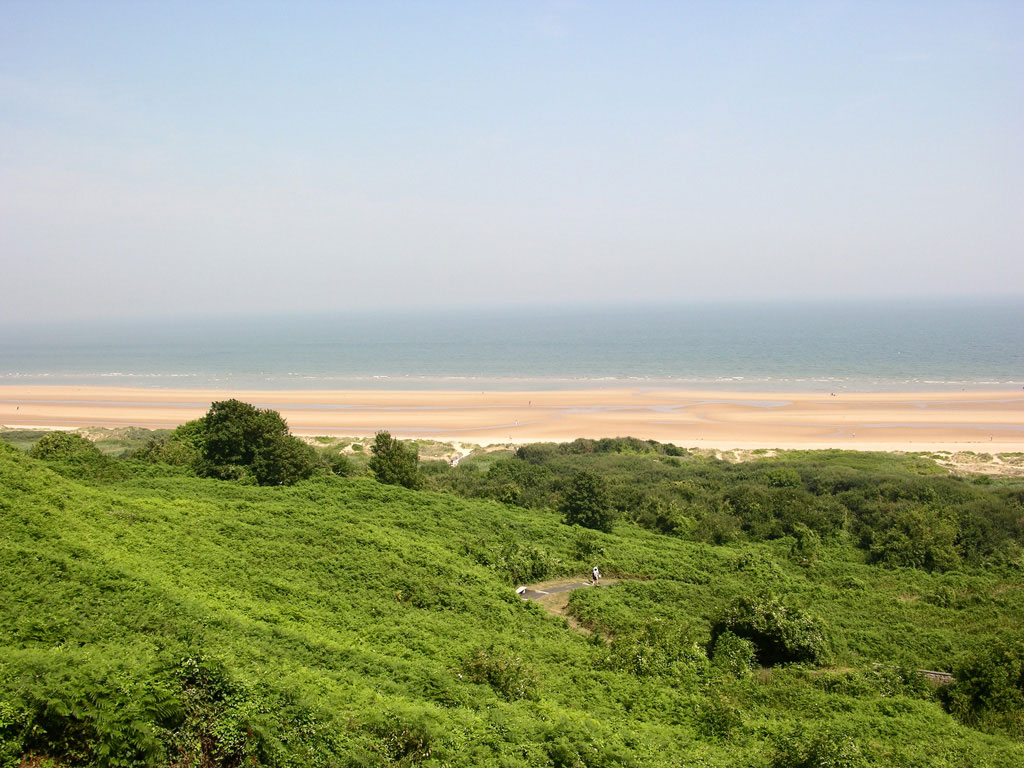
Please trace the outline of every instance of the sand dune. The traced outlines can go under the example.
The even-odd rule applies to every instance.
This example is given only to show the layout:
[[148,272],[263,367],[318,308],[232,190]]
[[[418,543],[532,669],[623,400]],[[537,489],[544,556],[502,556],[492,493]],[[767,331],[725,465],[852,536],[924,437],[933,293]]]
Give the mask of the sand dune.
[[433,391],[236,391],[59,386],[0,386],[0,424],[11,427],[41,427],[114,426],[171,427],[204,414],[211,401],[233,397],[280,411],[295,433],[362,436],[384,428],[403,438],[421,437],[483,444],[623,436],[650,438],[682,445],[723,448],[790,447],[829,447],[880,450],[939,450],[1024,451],[1024,392],[988,392],[808,393],[643,390],[635,389],[499,392]]

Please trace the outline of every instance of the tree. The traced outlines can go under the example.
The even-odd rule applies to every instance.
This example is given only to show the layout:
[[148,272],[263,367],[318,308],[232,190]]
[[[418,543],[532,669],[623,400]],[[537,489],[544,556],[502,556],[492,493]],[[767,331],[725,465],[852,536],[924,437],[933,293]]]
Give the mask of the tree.
[[258,408],[235,399],[213,403],[202,421],[202,435],[196,467],[198,474],[225,479],[240,478],[250,475],[261,485],[291,484],[310,476],[316,468],[317,462],[315,451],[300,440],[289,434],[286,422],[277,411]]
[[611,530],[614,518],[606,483],[603,478],[583,470],[574,476],[563,496],[560,507],[566,524],[577,525],[607,532]]
[[369,463],[369,467],[378,481],[385,484],[399,485],[412,489],[419,485],[418,452],[415,446],[408,446],[395,439],[386,430],[376,433],[374,444],[371,448],[372,455]]

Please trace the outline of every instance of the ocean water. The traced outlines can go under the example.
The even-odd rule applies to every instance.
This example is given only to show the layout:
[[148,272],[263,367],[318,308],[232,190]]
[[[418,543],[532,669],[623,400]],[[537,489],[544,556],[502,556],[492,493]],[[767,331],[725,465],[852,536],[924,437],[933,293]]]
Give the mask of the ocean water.
[[680,306],[354,313],[280,317],[160,319],[0,327],[0,383],[122,385],[144,387],[213,387],[229,389],[554,389],[584,387],[709,387],[740,390],[821,390],[1020,389],[1024,384],[1024,300],[978,300],[799,303],[727,303]]

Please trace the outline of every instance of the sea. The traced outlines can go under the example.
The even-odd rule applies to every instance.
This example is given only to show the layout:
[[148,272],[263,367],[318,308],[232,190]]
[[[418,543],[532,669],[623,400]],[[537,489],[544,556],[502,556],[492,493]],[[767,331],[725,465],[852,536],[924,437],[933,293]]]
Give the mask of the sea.
[[165,388],[272,389],[392,389],[535,390],[604,387],[657,388],[669,387],[761,391],[900,391],[972,389],[1021,389],[1024,385],[1024,298],[803,302],[729,302],[651,306],[531,307],[418,311],[390,310],[274,316],[154,318],[4,324],[0,329],[0,384],[96,385]]

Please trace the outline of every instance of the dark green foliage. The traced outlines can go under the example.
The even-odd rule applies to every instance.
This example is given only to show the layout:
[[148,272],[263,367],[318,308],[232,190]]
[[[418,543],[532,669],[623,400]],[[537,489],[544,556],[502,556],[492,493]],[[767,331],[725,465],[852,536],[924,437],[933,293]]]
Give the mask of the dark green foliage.
[[757,598],[740,597],[731,603],[712,624],[710,646],[712,657],[717,651],[717,640],[727,632],[750,641],[754,646],[757,662],[766,667],[791,662],[823,663],[829,656],[829,643],[820,622],[801,611],[786,605],[778,598],[770,595],[763,595]]
[[204,476],[226,479],[244,479],[249,476],[260,485],[289,485],[312,475],[317,465],[316,455],[312,448],[289,434],[285,421],[275,410],[263,409],[233,399],[214,403],[201,422],[201,432],[197,430],[180,435],[183,443],[198,444],[197,473]]
[[356,471],[354,462],[346,455],[337,451],[328,449],[323,449],[321,453],[321,459],[333,474],[343,477],[353,475]]
[[39,439],[30,452],[33,457],[50,462],[55,470],[68,477],[84,480],[103,482],[112,482],[123,478],[127,475],[120,463],[102,454],[91,440],[72,432],[48,432]]
[[915,507],[894,510],[881,529],[872,532],[870,549],[871,561],[892,567],[909,567],[930,570],[946,570],[957,567],[961,560],[955,546],[957,530],[955,524],[937,512],[925,508]]
[[55,431],[43,435],[31,450],[30,455],[36,458],[52,461],[56,461],[98,457],[100,453],[93,442],[76,433],[71,432]]
[[792,560],[801,566],[808,567],[816,562],[820,554],[821,544],[820,537],[812,529],[801,523],[794,525],[793,534],[794,542],[790,552]]
[[[486,461],[465,461],[453,470],[432,475],[429,486],[472,498],[492,498],[513,506],[560,509],[564,495],[577,473],[586,472],[603,480],[615,516],[663,534],[721,545],[740,540],[768,541],[792,535],[804,545],[814,541],[807,530],[823,542],[849,535],[878,565],[940,571],[959,568],[962,563],[1015,562],[1024,543],[1024,492],[1020,481],[1004,480],[983,485],[945,475],[941,468],[923,457],[834,451],[790,451],[778,457],[734,463],[692,455],[670,446],[625,437],[605,440],[578,440],[568,444],[533,444],[520,447],[512,457]],[[793,551],[794,559],[808,565],[814,562],[813,551]]]
[[615,516],[609,500],[607,486],[603,478],[588,472],[579,472],[573,477],[563,495],[559,506],[566,524],[577,525],[607,532],[611,530]]
[[1002,732],[1024,741],[1024,639],[1019,633],[1011,638],[999,638],[983,644],[964,656],[957,664],[954,670],[955,683],[944,693],[947,707],[958,719],[971,726],[994,732]]
[[722,695],[712,695],[707,697],[703,703],[697,706],[694,717],[698,732],[702,738],[715,743],[727,743],[734,733],[742,727],[742,717],[737,707]]
[[416,488],[420,482],[418,466],[418,452],[415,444],[406,444],[394,438],[386,431],[377,432],[371,449],[372,453],[368,466],[378,481],[385,484],[398,485],[408,488]]

